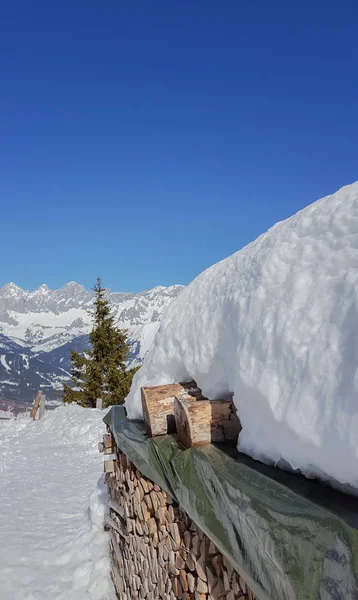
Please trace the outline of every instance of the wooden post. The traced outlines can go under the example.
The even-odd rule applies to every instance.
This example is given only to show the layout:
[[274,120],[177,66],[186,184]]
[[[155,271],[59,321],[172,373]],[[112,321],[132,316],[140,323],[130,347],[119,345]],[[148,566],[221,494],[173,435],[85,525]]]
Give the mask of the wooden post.
[[45,412],[45,405],[46,399],[45,395],[41,393],[41,396],[39,406],[39,410],[38,412],[39,416],[39,420],[42,418]]
[[176,397],[174,403],[174,414],[177,427],[178,439],[187,448],[195,445],[199,445],[213,442],[236,441],[241,428],[240,421],[238,417],[232,400],[206,400],[194,402],[189,402],[181,397]]
[[40,392],[42,391],[38,391],[35,398],[32,409],[31,408],[30,417],[34,420],[35,420],[37,412],[40,402],[42,393]]
[[184,395],[189,400],[194,401],[198,398],[203,398],[201,390],[197,386],[194,380],[184,383],[175,383],[166,385],[151,387],[144,387],[141,389],[143,416],[148,434],[151,437],[175,432],[174,407],[174,397]]

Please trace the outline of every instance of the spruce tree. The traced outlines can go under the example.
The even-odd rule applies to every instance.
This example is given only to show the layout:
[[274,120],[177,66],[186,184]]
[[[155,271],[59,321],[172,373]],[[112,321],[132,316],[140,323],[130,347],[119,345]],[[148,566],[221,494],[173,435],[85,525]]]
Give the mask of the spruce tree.
[[93,290],[95,294],[94,309],[91,313],[94,322],[92,330],[89,336],[91,347],[82,354],[71,350],[71,361],[72,365],[71,376],[73,387],[64,385],[64,402],[76,402],[82,406],[89,407],[96,407],[96,398],[102,398],[103,407],[115,404],[122,404],[129,392],[133,376],[138,368],[126,370],[126,362],[129,356],[128,332],[115,326],[114,319],[106,294],[106,289],[102,287],[101,279],[99,276]]

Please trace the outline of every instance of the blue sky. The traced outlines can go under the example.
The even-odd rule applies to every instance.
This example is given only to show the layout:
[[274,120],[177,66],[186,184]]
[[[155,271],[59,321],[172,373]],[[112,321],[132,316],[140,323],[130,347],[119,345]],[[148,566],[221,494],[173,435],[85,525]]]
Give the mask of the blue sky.
[[56,288],[73,279],[90,288],[99,273],[107,286],[115,290],[138,291],[159,285],[190,282],[200,271],[242,247],[279,220],[284,219],[311,202],[358,178],[358,2],[237,0],[230,1],[140,0],[134,2],[77,0],[16,2],[1,3],[0,38],[0,146],[1,256],[0,285],[11,280],[30,290],[44,282]]

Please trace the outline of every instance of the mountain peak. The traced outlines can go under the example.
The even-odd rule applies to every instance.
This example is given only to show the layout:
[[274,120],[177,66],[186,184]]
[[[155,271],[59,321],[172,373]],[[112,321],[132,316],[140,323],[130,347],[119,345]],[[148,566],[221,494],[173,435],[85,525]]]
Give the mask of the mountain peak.
[[58,290],[57,289],[57,294],[62,298],[76,298],[81,295],[85,295],[88,293],[85,287],[81,285],[74,281],[70,281]]
[[8,297],[21,295],[25,293],[23,289],[18,286],[13,282],[9,282],[11,283],[6,284],[1,288],[0,289],[0,293],[2,296],[6,296]]
[[37,292],[46,293],[49,291],[49,286],[48,288],[47,284],[42,284],[38,289],[37,291],[36,289]]

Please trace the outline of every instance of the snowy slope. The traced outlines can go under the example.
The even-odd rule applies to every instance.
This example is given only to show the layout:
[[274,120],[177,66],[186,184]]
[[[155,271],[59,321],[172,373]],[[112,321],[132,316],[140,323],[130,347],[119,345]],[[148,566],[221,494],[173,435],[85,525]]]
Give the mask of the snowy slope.
[[55,398],[58,394],[62,392],[63,383],[68,380],[68,370],[62,368],[54,363],[43,361],[40,356],[36,356],[28,347],[24,347],[16,343],[2,334],[0,334],[0,396],[9,399],[14,399],[22,401],[26,401],[33,400],[37,390],[41,389],[45,393],[48,398]]
[[18,420],[0,421],[0,507],[0,600],[115,600],[109,578],[109,565],[107,549],[107,536],[103,530],[103,520],[105,500],[105,488],[103,482],[103,456],[99,455],[97,445],[104,431],[101,411],[82,409],[76,406],[66,406],[47,413],[41,421]]
[[290,466],[306,473],[332,479],[343,484],[348,483],[358,489],[358,188],[358,181],[311,205],[286,221],[277,224],[247,247],[201,274],[173,302],[164,316],[158,333],[141,369],[136,376],[126,404],[131,417],[140,416],[140,386],[194,378],[207,396],[214,398],[232,390],[243,427],[239,442],[239,449],[261,460]]
[[[75,282],[71,282],[59,290],[50,290],[45,284],[33,292],[26,292],[14,284],[8,284],[0,289],[0,355],[4,355],[0,362],[0,395],[10,398],[14,397],[29,401],[33,399],[34,392],[40,386],[49,398],[56,396],[64,381],[68,381],[70,368],[70,348],[81,352],[88,344],[88,336],[92,323],[89,311],[93,304],[93,294]],[[109,292],[108,295],[118,326],[128,329],[131,352],[130,360],[132,365],[138,364],[149,347],[159,324],[163,310],[181,290],[183,286],[173,286],[168,288],[160,287],[138,294]],[[2,345],[8,349],[7,355],[2,350]]]

